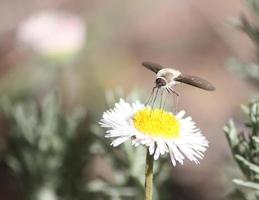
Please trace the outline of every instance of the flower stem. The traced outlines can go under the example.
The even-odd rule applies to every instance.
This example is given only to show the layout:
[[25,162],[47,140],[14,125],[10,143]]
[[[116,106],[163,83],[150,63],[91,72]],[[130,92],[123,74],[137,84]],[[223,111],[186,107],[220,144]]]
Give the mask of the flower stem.
[[146,159],[146,163],[145,176],[145,200],[152,200],[152,199],[153,189],[152,191],[153,183],[153,155],[150,155],[147,147]]

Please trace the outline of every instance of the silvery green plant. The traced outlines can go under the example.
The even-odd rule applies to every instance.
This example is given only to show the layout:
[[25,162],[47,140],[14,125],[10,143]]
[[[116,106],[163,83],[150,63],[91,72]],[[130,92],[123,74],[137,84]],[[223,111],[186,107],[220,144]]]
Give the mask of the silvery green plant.
[[[246,117],[246,122],[244,122],[244,129],[242,130],[237,129],[235,124],[231,119],[229,122],[224,128],[225,133],[234,158],[240,169],[243,175],[243,179],[235,179],[232,181],[236,184],[236,188],[229,196],[230,198],[235,199],[245,199],[250,200],[259,199],[259,98],[257,97],[251,101],[248,105],[243,105],[242,109]],[[230,60],[229,64],[232,70],[236,71],[242,76],[246,78],[252,82],[259,87],[259,65],[258,67],[259,59],[259,23],[251,24],[244,15],[241,15],[239,22],[235,24],[237,28],[243,31],[253,42],[256,48],[257,58],[255,62],[249,63],[244,63],[240,62],[235,59]],[[255,21],[258,22],[259,18],[259,0],[246,0],[255,18]]]
[[233,156],[241,171],[244,176],[244,179],[235,179],[232,181],[236,184],[237,188],[231,195],[233,197],[237,197],[250,200],[259,198],[259,100],[257,99],[251,102],[248,106],[242,106],[244,112],[248,121],[244,123],[246,128],[242,131],[238,131],[233,121],[232,120],[225,126],[224,130],[226,134],[228,141],[229,145],[231,148]]
[[251,24],[244,14],[240,15],[239,19],[232,20],[233,23],[230,24],[234,25],[234,27],[243,32],[252,40],[256,49],[256,60],[253,62],[247,63],[238,61],[238,60],[234,58],[229,60],[228,65],[230,69],[237,72],[242,76],[248,79],[258,85],[259,85],[259,65],[258,67],[259,59],[259,0],[246,0],[247,4],[250,9],[252,14],[253,14],[255,23]]
[[87,192],[82,186],[85,182],[82,172],[87,161],[89,153],[88,149],[91,139],[89,131],[83,130],[81,135],[77,134],[80,124],[83,120],[85,115],[82,111],[75,111],[69,114],[63,113],[57,94],[52,93],[45,98],[42,103],[38,105],[33,101],[18,103],[12,103],[6,99],[1,100],[1,115],[5,116],[11,127],[7,148],[3,154],[2,158],[18,177],[20,184],[21,198],[25,200],[33,200],[82,199],[87,197]]

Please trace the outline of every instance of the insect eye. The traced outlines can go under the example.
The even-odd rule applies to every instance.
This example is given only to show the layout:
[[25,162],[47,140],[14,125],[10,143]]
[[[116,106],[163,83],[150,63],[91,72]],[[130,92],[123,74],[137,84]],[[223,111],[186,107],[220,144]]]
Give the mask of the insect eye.
[[166,81],[165,80],[161,78],[157,78],[156,81],[156,85],[159,86],[165,86],[166,85]]

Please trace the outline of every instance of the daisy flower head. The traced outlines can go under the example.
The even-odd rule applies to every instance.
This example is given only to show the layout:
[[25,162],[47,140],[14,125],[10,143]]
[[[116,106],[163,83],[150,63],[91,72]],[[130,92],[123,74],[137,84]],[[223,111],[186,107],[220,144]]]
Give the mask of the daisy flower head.
[[130,139],[133,146],[143,145],[147,147],[150,155],[153,155],[155,161],[162,155],[169,153],[173,165],[175,166],[177,162],[183,164],[184,159],[187,158],[197,164],[199,160],[203,158],[203,154],[206,150],[208,146],[208,142],[201,132],[199,128],[197,128],[191,117],[185,117],[185,111],[181,111],[175,115],[162,109],[152,108],[137,101],[131,104],[126,102],[122,99],[117,103],[116,103],[114,108],[104,112],[100,124],[102,127],[107,129],[105,137],[114,139],[111,144],[114,148]]

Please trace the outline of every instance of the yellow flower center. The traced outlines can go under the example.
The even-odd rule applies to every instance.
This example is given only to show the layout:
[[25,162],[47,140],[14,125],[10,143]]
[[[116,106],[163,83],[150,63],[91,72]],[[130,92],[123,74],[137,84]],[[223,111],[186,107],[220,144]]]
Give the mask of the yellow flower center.
[[164,111],[165,110],[159,109],[155,109],[145,108],[135,113],[133,120],[135,128],[146,135],[148,135],[152,137],[161,137],[169,139],[176,138],[180,137],[180,124],[179,122],[172,113]]

